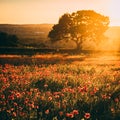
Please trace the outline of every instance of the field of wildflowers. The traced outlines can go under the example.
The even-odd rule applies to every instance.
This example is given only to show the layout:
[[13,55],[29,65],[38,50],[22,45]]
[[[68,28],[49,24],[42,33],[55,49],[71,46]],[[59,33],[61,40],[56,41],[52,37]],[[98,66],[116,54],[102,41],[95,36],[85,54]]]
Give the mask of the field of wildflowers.
[[[120,120],[120,60],[100,59],[100,58],[96,60],[95,58],[88,59],[84,57],[65,56],[63,57],[59,56],[55,56],[55,55],[51,57],[42,55],[42,58],[39,58],[40,60],[34,58],[34,62],[30,64],[25,64],[25,61],[20,64],[10,64],[11,59],[10,62],[7,57],[6,61],[9,61],[9,63],[0,63],[0,120]],[[16,58],[17,63],[19,63],[19,59]],[[3,60],[5,61],[5,56]]]

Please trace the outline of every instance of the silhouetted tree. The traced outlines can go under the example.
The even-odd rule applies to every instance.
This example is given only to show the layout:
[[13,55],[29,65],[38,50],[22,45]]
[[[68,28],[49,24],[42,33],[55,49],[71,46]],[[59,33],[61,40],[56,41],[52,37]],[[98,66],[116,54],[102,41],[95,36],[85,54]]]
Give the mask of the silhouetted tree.
[[10,35],[4,32],[0,32],[0,46],[3,47],[16,47],[18,43],[18,39],[16,35]]
[[52,29],[49,33],[48,36],[51,40],[53,42],[59,41],[62,40],[71,40],[75,42],[77,46],[76,50],[81,50],[83,46],[82,47],[83,42],[86,42],[91,40],[97,43],[102,39],[104,38],[104,32],[108,29],[109,21],[109,17],[101,15],[102,14],[97,13],[92,10],[83,10],[75,12],[74,12],[71,14],[69,14],[67,13],[60,17],[58,24],[55,24]]

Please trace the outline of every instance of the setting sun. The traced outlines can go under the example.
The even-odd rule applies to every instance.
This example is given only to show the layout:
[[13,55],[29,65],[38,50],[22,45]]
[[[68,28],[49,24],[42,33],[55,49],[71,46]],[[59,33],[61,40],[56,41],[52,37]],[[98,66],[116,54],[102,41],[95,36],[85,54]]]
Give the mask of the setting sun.
[[91,0],[93,1],[89,0],[19,0],[21,1],[15,0],[0,0],[0,23],[3,24],[32,24],[49,23],[53,23],[53,24],[57,23],[60,16],[65,13],[70,13],[78,10],[87,9],[95,10],[97,12],[110,17],[110,25],[113,26],[120,26],[120,18],[119,13],[120,9],[119,5],[120,1],[118,0]]

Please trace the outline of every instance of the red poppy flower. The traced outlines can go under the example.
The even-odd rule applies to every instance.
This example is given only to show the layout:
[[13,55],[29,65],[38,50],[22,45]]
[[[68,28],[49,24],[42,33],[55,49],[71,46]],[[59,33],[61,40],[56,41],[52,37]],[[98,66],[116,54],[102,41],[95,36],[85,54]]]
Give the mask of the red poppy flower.
[[87,119],[91,118],[90,117],[90,113],[85,113],[84,117]]

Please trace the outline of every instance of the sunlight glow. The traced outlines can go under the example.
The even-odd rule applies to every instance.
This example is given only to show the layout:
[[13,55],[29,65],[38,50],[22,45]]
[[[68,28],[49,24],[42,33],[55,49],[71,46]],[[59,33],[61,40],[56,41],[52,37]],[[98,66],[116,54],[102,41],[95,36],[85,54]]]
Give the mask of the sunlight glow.
[[110,0],[110,4],[109,2],[110,6],[109,4],[109,9],[108,13],[110,17],[112,27],[113,26],[115,26],[120,25],[120,9],[119,4],[120,6],[120,0]]
[[120,4],[120,0],[98,0],[100,1],[92,0],[92,3],[91,0],[69,0],[19,0],[21,1],[15,0],[0,0],[0,23],[20,24],[31,24],[50,23],[54,23],[54,24],[58,22],[59,17],[65,13],[69,12],[70,13],[78,10],[87,9],[92,9],[99,13],[100,13],[106,16],[109,16],[110,18],[111,23],[110,24],[111,26],[118,25],[120,26],[120,17],[119,13],[120,9],[119,4]]

